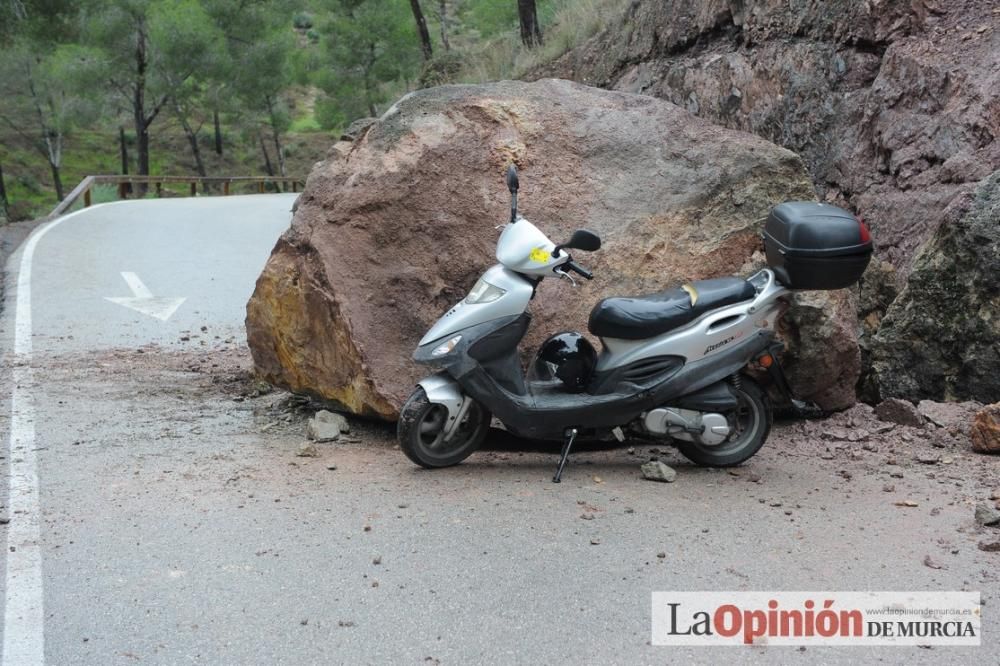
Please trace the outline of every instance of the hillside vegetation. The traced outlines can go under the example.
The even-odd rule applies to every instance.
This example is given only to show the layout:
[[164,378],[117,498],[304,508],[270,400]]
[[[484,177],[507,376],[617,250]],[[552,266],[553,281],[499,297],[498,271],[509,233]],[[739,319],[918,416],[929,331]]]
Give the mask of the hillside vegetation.
[[0,0],[0,166],[5,197],[0,196],[0,219],[23,219],[45,214],[85,175],[101,173],[172,175],[288,175],[302,178],[347,125],[358,118],[378,115],[403,94],[418,88],[453,82],[476,82],[517,77],[579,45],[622,11],[624,0],[311,0],[245,0],[239,4],[223,0]]

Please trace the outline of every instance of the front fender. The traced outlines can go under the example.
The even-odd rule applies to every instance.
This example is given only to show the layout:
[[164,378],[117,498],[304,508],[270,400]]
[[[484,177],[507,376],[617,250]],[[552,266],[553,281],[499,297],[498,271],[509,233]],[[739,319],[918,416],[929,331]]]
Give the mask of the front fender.
[[459,384],[448,374],[443,371],[420,380],[418,384],[424,391],[430,403],[442,405],[448,410],[449,422],[457,418],[464,398],[464,394]]

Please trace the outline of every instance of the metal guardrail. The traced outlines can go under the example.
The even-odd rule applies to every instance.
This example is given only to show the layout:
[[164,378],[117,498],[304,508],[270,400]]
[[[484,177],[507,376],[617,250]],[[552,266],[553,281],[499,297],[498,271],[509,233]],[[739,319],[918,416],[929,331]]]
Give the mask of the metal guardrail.
[[233,184],[241,185],[256,184],[258,193],[264,193],[268,184],[281,185],[286,189],[290,186],[292,192],[297,192],[305,185],[302,180],[294,177],[262,176],[203,177],[195,176],[139,176],[117,175],[93,175],[85,178],[62,200],[50,214],[51,219],[67,213],[82,196],[84,207],[90,206],[92,202],[92,189],[97,185],[116,184],[119,199],[127,199],[130,192],[134,190],[134,185],[154,186],[157,198],[163,195],[163,185],[178,184],[189,184],[191,196],[197,196],[199,185],[204,193],[208,185],[221,185],[223,195],[229,195]]

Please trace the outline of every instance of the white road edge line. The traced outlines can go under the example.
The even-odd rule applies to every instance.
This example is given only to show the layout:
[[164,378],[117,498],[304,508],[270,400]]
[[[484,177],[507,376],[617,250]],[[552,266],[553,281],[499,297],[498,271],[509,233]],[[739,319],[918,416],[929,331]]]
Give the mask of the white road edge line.
[[50,221],[35,229],[23,245],[16,283],[16,296],[11,395],[11,415],[7,457],[9,462],[7,547],[4,551],[6,559],[6,572],[4,600],[3,642],[0,664],[21,665],[44,664],[44,622],[42,564],[40,541],[40,511],[35,432],[35,407],[33,394],[31,280],[33,254],[40,240],[53,228],[92,207]]

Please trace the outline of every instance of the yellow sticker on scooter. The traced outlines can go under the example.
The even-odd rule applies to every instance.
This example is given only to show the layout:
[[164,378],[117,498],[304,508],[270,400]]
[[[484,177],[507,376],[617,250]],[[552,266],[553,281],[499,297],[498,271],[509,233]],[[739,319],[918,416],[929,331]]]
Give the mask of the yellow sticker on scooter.
[[530,255],[530,259],[534,262],[539,263],[544,263],[548,262],[551,256],[549,252],[541,248],[536,248],[531,251]]

